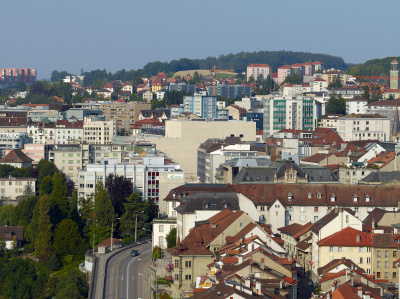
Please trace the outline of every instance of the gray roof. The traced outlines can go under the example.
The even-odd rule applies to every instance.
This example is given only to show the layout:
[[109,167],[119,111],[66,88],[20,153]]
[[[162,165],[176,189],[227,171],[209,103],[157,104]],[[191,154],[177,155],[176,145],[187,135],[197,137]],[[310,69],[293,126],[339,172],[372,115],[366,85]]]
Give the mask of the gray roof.
[[227,208],[233,211],[239,210],[239,204],[238,195],[234,192],[221,192],[217,193],[213,192],[199,192],[181,199],[180,205],[174,209],[179,213],[192,213],[197,210],[217,210],[215,211],[223,210]]
[[298,165],[290,161],[276,161],[267,166],[263,167],[244,167],[240,170],[238,174],[234,179],[234,183],[246,183],[250,182],[265,183],[274,183],[275,177],[278,179],[282,178],[285,174],[286,170],[291,168],[297,171],[298,177],[304,179],[307,175],[308,182],[312,183],[331,182],[335,182],[339,181],[329,168],[315,166],[305,165]]
[[374,182],[379,183],[377,182],[383,183],[388,182],[392,180],[400,181],[400,171],[392,171],[390,172],[373,172],[366,176],[362,181],[367,182]]

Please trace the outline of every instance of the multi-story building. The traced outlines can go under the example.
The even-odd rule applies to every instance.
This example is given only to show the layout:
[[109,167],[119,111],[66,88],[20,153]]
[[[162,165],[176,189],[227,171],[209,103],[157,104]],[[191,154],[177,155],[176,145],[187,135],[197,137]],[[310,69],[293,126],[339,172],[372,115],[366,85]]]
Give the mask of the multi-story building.
[[245,95],[249,97],[251,97],[252,91],[251,87],[237,84],[233,85],[221,84],[219,84],[215,86],[209,86],[207,90],[208,94],[209,95],[213,95],[214,89],[215,87],[215,96],[220,96],[228,98],[233,98],[238,99]]
[[129,134],[131,132],[131,128],[135,121],[139,120],[138,118],[141,110],[150,110],[152,105],[148,103],[138,102],[113,102],[111,103],[102,103],[100,106],[100,110],[102,111],[106,121],[115,121],[118,130],[125,129],[125,132]]
[[3,69],[0,69],[0,88],[6,88],[11,87],[15,85],[19,82],[23,82],[29,85],[35,82],[37,78],[37,70],[35,69],[23,68],[15,69],[17,68],[7,68]]
[[390,119],[386,117],[376,114],[352,114],[338,118],[338,133],[343,140],[343,141],[362,140],[371,140],[390,141]]
[[[346,101],[346,114],[371,114],[378,113],[383,116],[387,116],[388,115],[381,114],[380,111],[373,111],[375,112],[368,111],[368,101],[362,97],[360,96],[356,96],[352,99],[350,99]],[[377,103],[381,103],[379,102],[374,102]]]
[[6,203],[10,203],[17,204],[19,199],[23,194],[24,190],[29,184],[34,195],[36,191],[36,178],[16,178],[10,177],[8,178],[0,178],[0,199]]
[[73,142],[81,142],[83,138],[83,121],[75,121],[59,120],[54,123],[33,123],[28,125],[27,132],[29,136],[33,139],[33,143],[38,144],[67,144]]
[[33,160],[32,163],[33,165],[37,165],[42,159],[47,160],[49,160],[49,153],[50,149],[54,148],[54,145],[46,144],[36,144],[30,143],[32,144],[25,144],[23,149],[22,150],[23,153]]
[[140,193],[145,200],[152,198],[162,214],[166,212],[165,202],[160,200],[166,197],[171,189],[184,184],[185,180],[184,172],[180,170],[180,165],[173,162],[158,152],[149,152],[145,155],[136,161],[129,163],[117,163],[109,159],[108,164],[86,164],[86,169],[80,169],[78,175],[78,197],[86,197],[95,192],[95,186],[98,181],[105,182],[108,175],[112,174],[125,177],[132,181],[134,191]]
[[101,116],[102,115],[102,111],[100,110],[94,110],[86,108],[71,108],[66,111],[66,115],[65,116],[67,120],[70,120],[71,117],[73,117],[80,121],[83,121],[85,117],[97,116]]
[[372,274],[378,279],[388,279],[391,283],[395,284],[399,282],[399,271],[396,265],[396,262],[399,258],[399,253],[398,249],[399,245],[399,239],[398,235],[394,235],[391,233],[373,233],[372,236],[373,245],[370,260],[372,267],[371,275]]
[[396,115],[396,110],[400,110],[399,104],[397,100],[387,100],[383,101],[378,101],[370,103],[365,105],[365,114],[374,114],[376,113],[382,116],[386,117],[390,119],[390,128],[393,129],[394,122]]
[[321,78],[316,78],[313,80],[309,82],[310,86],[311,92],[322,92],[326,91],[326,89],[328,85],[327,81]]
[[18,133],[7,131],[8,132],[0,133],[0,157],[4,156],[5,152],[8,150],[16,149],[20,149],[23,148],[26,143],[30,143],[32,142],[32,138],[30,138],[26,132],[18,132]]
[[264,98],[264,119],[263,117],[264,124],[263,128],[264,138],[268,137],[282,129],[307,130],[313,130],[315,125],[316,115],[316,111],[315,100],[310,97],[276,97],[273,96]]
[[324,128],[329,128],[337,132],[338,122],[339,117],[345,116],[341,114],[328,114],[321,118],[319,123],[319,127]]
[[57,110],[40,110],[34,109],[36,110],[27,111],[27,118],[31,120],[33,122],[56,122],[56,121],[64,119],[64,116]]
[[189,93],[193,95],[196,91],[196,85],[192,84],[180,83],[171,83],[170,85],[169,83],[168,89],[170,92],[175,91],[183,91],[187,93]]
[[393,60],[391,63],[390,76],[390,89],[394,90],[398,90],[399,88],[399,79],[400,81],[399,74],[399,65],[397,60]]
[[184,113],[192,113],[206,119],[218,119],[218,111],[216,103],[217,99],[216,97],[196,96],[185,96],[183,100],[184,108]]
[[197,152],[197,175],[199,180],[204,183],[215,183],[216,179],[215,177],[217,168],[219,167],[221,163],[224,163],[232,159],[239,158],[251,159],[252,158],[258,157],[258,152],[250,150],[250,144],[241,144],[240,139],[236,138],[236,142],[229,137],[224,140],[208,140],[200,145]]
[[49,161],[53,162],[57,167],[60,170],[66,175],[66,179],[75,183],[77,183],[78,179],[78,173],[80,169],[82,169],[85,164],[91,162],[91,154],[89,151],[89,144],[71,144],[69,145],[58,145],[53,149],[49,151]]
[[288,76],[294,75],[293,74],[293,70],[291,66],[285,65],[287,66],[282,66],[278,68],[278,73],[277,84],[281,84],[286,78]]
[[267,64],[252,64],[248,66],[247,67],[247,82],[252,75],[255,81],[257,80],[259,75],[262,75],[265,81],[269,74],[271,77],[272,73],[272,67]]
[[346,75],[343,71],[331,70],[329,71],[325,71],[322,75],[322,79],[324,79],[327,83],[328,85],[335,82],[335,81],[339,79],[342,85],[345,86],[346,86],[346,80],[347,76]]
[[117,127],[116,122],[114,119],[107,121],[101,120],[97,120],[97,118],[85,118],[83,125],[83,142],[91,144],[111,144],[113,136],[117,135]]
[[310,84],[304,83],[300,84],[284,84],[282,88],[283,90],[283,96],[288,97],[295,96],[299,96],[303,95],[303,94],[311,91],[311,89]]

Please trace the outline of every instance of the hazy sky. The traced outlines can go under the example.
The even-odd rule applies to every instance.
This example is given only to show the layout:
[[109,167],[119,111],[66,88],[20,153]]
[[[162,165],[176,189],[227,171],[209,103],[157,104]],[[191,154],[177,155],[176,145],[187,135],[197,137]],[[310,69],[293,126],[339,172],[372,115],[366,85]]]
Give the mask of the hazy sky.
[[26,67],[38,69],[38,79],[49,78],[52,70],[65,70],[79,75],[81,68],[87,71],[99,68],[114,72],[120,69],[137,69],[152,61],[168,61],[181,58],[203,58],[244,51],[279,50],[288,50],[330,54],[343,57],[346,62],[363,62],[369,59],[400,55],[400,35],[399,0],[273,0],[251,0],[247,1],[221,0],[186,1],[182,0],[160,1],[117,0],[113,1],[93,0],[71,0],[67,1],[51,0],[2,0],[0,6],[0,17],[2,25],[0,47],[0,67]]

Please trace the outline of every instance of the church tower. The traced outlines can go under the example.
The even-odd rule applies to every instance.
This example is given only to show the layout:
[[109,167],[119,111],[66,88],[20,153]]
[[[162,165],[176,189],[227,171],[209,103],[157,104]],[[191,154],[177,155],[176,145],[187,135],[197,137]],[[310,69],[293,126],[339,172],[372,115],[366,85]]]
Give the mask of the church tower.
[[399,89],[399,67],[398,62],[397,60],[393,60],[391,63],[390,78],[390,89]]

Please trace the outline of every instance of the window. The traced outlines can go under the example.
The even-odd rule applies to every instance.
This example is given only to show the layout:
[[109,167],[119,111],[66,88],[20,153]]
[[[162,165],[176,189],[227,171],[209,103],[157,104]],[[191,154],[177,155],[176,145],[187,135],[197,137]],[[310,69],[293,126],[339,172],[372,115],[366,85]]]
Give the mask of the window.
[[164,239],[161,235],[159,238],[159,244],[160,246],[164,246],[163,242],[164,240]]
[[187,268],[191,268],[191,261],[185,261],[185,267]]
[[396,262],[393,262],[393,268],[396,268]]
[[318,212],[319,211],[319,207],[314,207],[314,212]]
[[379,250],[377,250],[377,257],[381,257],[381,251]]
[[332,246],[329,247],[329,252],[333,252],[334,251],[334,247]]
[[356,202],[358,201],[358,196],[356,195],[353,196],[353,201]]
[[308,198],[311,199],[312,197],[312,193],[310,191],[308,194]]
[[291,193],[289,191],[288,196],[288,201],[291,201],[292,199],[293,198]]
[[370,202],[371,198],[371,197],[367,194],[365,198],[366,200],[366,202]]
[[301,222],[305,222],[305,216],[301,216],[300,218]]
[[397,257],[397,251],[393,251],[393,257]]
[[335,196],[333,193],[331,196],[331,202],[335,202],[336,197]]
[[371,262],[371,258],[367,257],[367,261],[366,259],[367,264],[370,264]]
[[303,206],[301,206],[300,209],[301,212],[305,212],[305,207]]
[[359,259],[359,264],[363,264],[363,258],[361,256]]
[[317,222],[318,220],[318,216],[314,216],[314,222]]
[[349,225],[349,215],[346,215],[346,221],[345,219],[347,225],[348,223]]
[[265,209],[264,205],[263,207],[262,205],[260,208],[261,211],[264,211]]
[[389,251],[387,249],[385,252],[385,257],[389,257]]
[[175,274],[175,280],[176,282],[179,278],[179,275],[177,274]]
[[377,261],[377,268],[381,268],[381,261]]
[[175,268],[179,268],[179,260],[177,260],[179,259],[175,260]]
[[317,198],[320,199],[321,199],[322,195],[319,191],[317,194]]
[[393,272],[392,277],[394,278],[398,277],[396,276],[397,274],[397,272]]
[[356,213],[359,212],[359,208],[357,207],[355,207],[354,210]]
[[385,268],[389,268],[389,262],[387,261],[385,261]]
[[191,275],[185,275],[185,280],[191,280]]
[[164,232],[164,227],[165,226],[161,225],[159,227],[159,232]]
[[385,272],[385,278],[389,278],[389,273],[387,272]]

